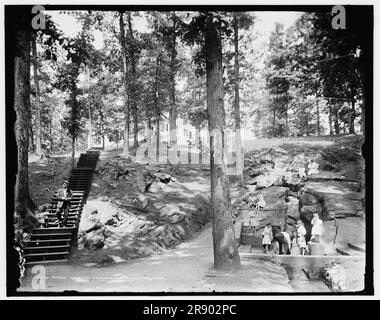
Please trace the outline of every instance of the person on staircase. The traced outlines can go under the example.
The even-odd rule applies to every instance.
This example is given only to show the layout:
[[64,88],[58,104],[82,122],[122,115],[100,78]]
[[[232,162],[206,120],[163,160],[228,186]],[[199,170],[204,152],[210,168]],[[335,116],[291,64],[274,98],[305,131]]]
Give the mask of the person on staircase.
[[[62,188],[57,190],[57,195],[56,193],[57,201],[57,209],[56,214],[59,221],[59,225],[60,227],[67,226],[67,218],[70,205],[70,202],[72,198],[72,192],[69,188],[69,184],[68,181],[64,181],[62,185]],[[62,216],[62,212],[63,214],[63,219]]]

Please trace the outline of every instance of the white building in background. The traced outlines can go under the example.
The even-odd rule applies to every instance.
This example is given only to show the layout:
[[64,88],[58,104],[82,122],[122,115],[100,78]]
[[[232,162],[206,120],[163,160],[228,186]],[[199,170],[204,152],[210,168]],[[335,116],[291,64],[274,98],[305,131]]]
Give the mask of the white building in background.
[[[176,119],[177,139],[177,143],[178,147],[184,146],[188,147],[190,142],[193,146],[198,145],[198,135],[196,127],[180,117]],[[160,120],[160,145],[168,145],[170,141],[169,118],[164,118]],[[209,137],[208,126],[206,125],[200,129],[199,133],[203,149],[209,149]],[[249,140],[255,139],[253,132],[246,129],[241,129],[241,134],[243,147]],[[229,150],[233,151],[236,146],[233,130],[227,130],[227,143]],[[146,141],[148,136],[146,125],[141,124],[138,133],[138,141],[141,142]],[[122,147],[123,143],[122,139],[116,145],[115,142],[110,142],[106,136],[104,143],[105,149],[112,149],[116,147]],[[156,126],[155,122],[152,122],[151,137],[151,142],[156,143]],[[101,137],[94,137],[93,142],[93,147],[100,147],[103,145],[103,141]],[[133,123],[131,123],[130,142],[131,148],[133,145]],[[115,124],[115,127],[123,128],[124,124],[123,120]],[[88,130],[88,120],[85,128]],[[122,137],[122,131],[121,134],[121,139]]]

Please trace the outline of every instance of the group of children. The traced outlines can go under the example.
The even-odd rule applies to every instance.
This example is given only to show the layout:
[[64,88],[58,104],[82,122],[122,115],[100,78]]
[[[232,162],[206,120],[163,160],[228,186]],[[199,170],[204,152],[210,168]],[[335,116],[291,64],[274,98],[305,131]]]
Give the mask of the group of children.
[[[306,240],[306,230],[302,221],[298,220],[296,224],[296,228],[292,235],[293,240],[290,248],[291,254],[298,255],[298,254],[305,255],[308,253],[308,248]],[[314,213],[313,218],[311,221],[312,228],[310,241],[318,243],[321,241],[321,237],[323,232],[323,226],[322,228],[323,221],[319,217],[318,213]],[[269,222],[264,229],[262,233],[262,242],[264,253],[269,253],[269,248],[272,243],[274,239],[273,235],[272,226]],[[286,231],[281,233],[287,233]]]
[[[307,232],[303,222],[299,219],[295,225],[295,229],[291,235],[286,231],[278,230],[274,236],[271,223],[268,223],[264,228],[262,232],[262,244],[264,253],[268,253],[271,245],[275,239],[279,244],[281,253],[297,255],[300,254],[305,256],[308,252],[308,246],[306,240],[306,236]],[[249,214],[245,217],[241,214],[237,214],[234,218],[234,226],[235,236],[238,246],[240,245],[241,230],[245,220],[255,235],[260,224],[259,221],[259,211],[267,206],[264,198],[260,191],[253,196],[250,196],[248,200],[244,200],[250,204]],[[313,218],[311,221],[312,228],[310,241],[313,242],[319,243],[322,233],[322,221],[319,217],[319,213],[314,213]],[[253,245],[251,243],[251,251]],[[286,250],[282,250],[285,246]]]

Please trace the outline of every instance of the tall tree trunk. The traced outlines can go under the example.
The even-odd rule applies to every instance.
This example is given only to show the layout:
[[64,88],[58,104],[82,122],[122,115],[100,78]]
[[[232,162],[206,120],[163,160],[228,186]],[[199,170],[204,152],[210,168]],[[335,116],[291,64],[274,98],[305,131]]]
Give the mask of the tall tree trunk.
[[50,145],[50,153],[53,154],[53,148],[54,140],[52,128],[52,120],[50,123],[49,129]]
[[319,137],[321,135],[320,124],[320,114],[319,103],[317,99],[316,103],[317,109],[317,133]]
[[30,108],[30,33],[29,29],[30,22],[27,15],[20,15],[20,21],[18,21],[18,25],[15,42],[16,46],[16,53],[14,59],[14,107],[17,118],[15,125],[15,135],[17,143],[17,165],[18,169],[16,178],[15,191],[15,215],[22,219],[26,217],[28,211],[33,211],[35,206],[30,196],[28,178],[28,158],[29,138]]
[[285,137],[288,137],[288,131],[289,133],[288,126],[288,106],[286,103],[285,110]]
[[124,84],[124,94],[125,100],[124,115],[125,123],[124,132],[123,137],[124,135],[123,151],[122,155],[125,157],[129,157],[129,134],[130,128],[129,124],[130,120],[129,101],[128,72],[128,54],[125,41],[125,32],[123,16],[123,12],[120,12],[119,21],[120,33],[120,37],[119,39],[122,51],[123,64]]
[[138,147],[138,118],[137,111],[134,115],[133,119],[134,125],[134,148],[137,149]]
[[[211,178],[211,197],[213,216],[212,227],[214,258],[214,265],[216,269],[227,269],[240,267],[240,258],[234,236],[234,232],[232,222],[229,183],[226,173],[227,168],[224,143],[225,141],[224,137],[226,125],[225,121],[223,77],[222,56],[222,52],[220,35],[213,22],[213,18],[210,14],[207,18],[207,26],[205,38],[205,45],[208,55],[206,61],[207,85],[207,103],[209,122],[209,128],[210,134],[218,130],[221,134],[221,139],[220,144],[216,141],[216,136],[210,136],[210,156]],[[214,157],[216,148],[219,144],[222,148],[221,153],[221,161],[215,161]]]
[[244,167],[244,158],[242,146],[241,129],[240,109],[239,88],[239,30],[238,19],[235,13],[234,16],[233,22],[234,34],[234,96],[234,110],[235,124],[236,158],[236,174],[238,183],[242,184],[244,181],[243,171]]
[[355,109],[355,101],[353,97],[353,101],[352,99],[351,104],[350,123],[349,132],[351,134],[355,134],[355,116],[356,118]]
[[202,127],[198,126],[196,128],[196,139],[197,147],[199,154],[198,153],[199,159],[199,165],[203,164],[202,163],[202,145],[201,132],[201,128]]
[[30,120],[28,128],[29,130],[30,146],[30,152],[34,153],[36,151],[34,141],[34,137],[32,125],[31,121]]
[[276,110],[274,105],[273,108],[273,112],[272,127],[272,138],[276,137],[275,136],[275,126]]
[[159,163],[160,147],[160,122],[159,118],[157,118],[156,123],[156,163]]
[[39,78],[38,74],[39,62],[37,54],[36,43],[37,39],[37,35],[34,35],[32,42],[33,68],[34,83],[36,96],[35,95],[36,101],[36,110],[35,127],[36,125],[35,136],[36,140],[35,141],[35,151],[37,155],[41,155],[42,150],[41,149],[41,110],[40,97]]
[[159,53],[156,59],[156,64],[154,88],[154,102],[156,114],[156,144],[156,163],[160,162],[159,161],[160,145],[160,127],[159,129],[160,122],[160,118],[161,114],[159,104],[159,90],[160,66],[160,62],[161,56]]
[[365,99],[361,105],[361,132],[364,137],[365,134]]
[[152,144],[152,130],[151,119],[149,118],[147,122],[147,129],[148,127],[147,136],[148,148],[151,148]]
[[72,146],[71,163],[71,167],[74,168],[75,162],[75,155],[77,138],[78,131],[77,133],[76,123],[78,115],[78,107],[76,98],[77,94],[77,91],[76,84],[73,84],[72,91],[71,89],[72,95],[72,105],[71,118],[72,126],[73,126],[71,134],[72,134]]
[[[88,149],[92,149],[93,147],[93,129],[92,122],[91,107],[89,103],[88,105],[89,125],[88,140]],[[90,90],[90,75],[89,68],[87,68],[87,78],[88,90]]]
[[176,121],[177,117],[176,100],[175,83],[176,65],[175,67],[176,61],[176,54],[177,56],[176,47],[176,17],[174,11],[172,14],[172,28],[173,28],[171,36],[170,59],[171,59],[170,64],[170,94],[171,104],[169,112],[169,116],[170,144],[171,146],[177,144],[177,134]]
[[335,134],[338,135],[339,135],[339,109],[336,104],[333,105],[334,113],[334,124]]
[[93,132],[92,123],[91,108],[89,104],[88,106],[89,120],[89,124],[88,141],[88,149],[92,149],[93,147]]
[[71,168],[74,168],[75,164],[75,151],[76,139],[74,135],[72,138],[71,146],[72,150],[71,155]]
[[132,23],[131,11],[127,11],[128,35],[129,42],[130,47],[129,52],[131,72],[131,81],[129,85],[130,97],[130,104],[132,113],[133,123],[133,128],[134,148],[138,148],[138,114],[137,109],[136,78],[136,45],[133,32]]
[[332,112],[331,99],[329,99],[328,102],[328,109],[329,115],[328,113],[329,129],[329,135],[333,135],[332,122]]

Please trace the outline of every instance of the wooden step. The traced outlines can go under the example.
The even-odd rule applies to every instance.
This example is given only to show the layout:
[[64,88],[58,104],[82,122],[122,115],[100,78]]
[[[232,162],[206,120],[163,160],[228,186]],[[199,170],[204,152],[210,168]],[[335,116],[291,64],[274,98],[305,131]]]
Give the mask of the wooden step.
[[[70,201],[70,207],[80,206],[82,203],[84,199],[84,197],[80,197],[82,198],[75,198]],[[58,201],[54,199],[53,206],[56,207]]]
[[[53,221],[49,220],[45,220],[44,222],[44,226],[47,228],[49,228],[58,226],[58,222],[54,220]],[[77,225],[77,221],[79,221],[75,218],[76,219],[68,219],[66,223],[66,225],[72,227],[76,227]]]
[[363,252],[367,251],[365,249],[365,244],[362,244],[360,245],[348,242],[347,245],[348,243],[348,247],[357,251]]
[[[84,199],[82,198],[80,199],[75,199],[71,200],[70,205],[69,207],[72,208],[77,208],[81,207],[82,203]],[[57,207],[57,202],[58,202],[57,200],[53,200],[51,204],[49,209],[52,209]]]
[[[54,214],[48,214],[44,216],[44,220],[49,219],[53,219],[58,221],[58,219],[56,215]],[[80,214],[70,213],[67,215],[67,219],[74,219],[78,217],[80,216],[78,215]]]
[[[57,223],[56,222],[46,221],[45,220],[44,224],[46,227],[47,228],[56,227],[57,225]],[[78,225],[78,221],[76,218],[75,220],[67,221],[67,226],[71,226],[76,228]]]
[[72,187],[72,183],[75,181],[77,181],[90,182],[92,179],[93,178],[92,175],[89,175],[79,174],[77,175],[72,175],[68,180],[71,187]]
[[[51,218],[48,218],[44,219],[44,224],[50,225],[44,227],[50,229],[53,227],[59,227],[58,223],[59,223],[57,219]],[[67,218],[67,224],[71,226],[71,225],[75,224],[78,218],[76,217],[74,218]]]
[[42,242],[42,243],[53,242],[69,242],[73,239],[69,238],[64,238],[62,239],[51,239],[45,240],[47,239],[43,240],[29,240],[28,243],[33,242],[37,243]]
[[[54,221],[58,223],[59,221],[56,216],[51,216],[53,217],[45,217],[44,220],[50,220]],[[77,215],[79,216],[69,216],[65,219],[68,220],[73,220],[78,218],[81,216]],[[56,228],[59,229],[57,228],[62,229],[66,227],[63,227],[57,226]],[[42,228],[47,229],[52,229],[51,227],[47,228],[46,228],[42,226]],[[69,229],[68,231],[70,231]]]
[[48,256],[61,255],[65,255],[69,254],[69,251],[63,251],[61,252],[56,252],[40,253],[36,253],[24,254],[24,256],[25,258],[30,257]]
[[69,181],[69,184],[73,187],[77,188],[78,185],[90,185],[92,183],[92,179],[84,180],[86,179],[82,179],[78,178],[80,179],[74,179]]
[[336,248],[336,250],[339,254],[347,256],[364,256],[364,252],[353,249],[349,247],[345,247],[343,248]]
[[86,170],[79,170],[71,173],[70,177],[68,178],[70,179],[74,177],[79,177],[88,178],[92,177],[95,169],[95,167],[94,167],[90,169],[92,170],[84,169]]
[[349,253],[339,248],[336,248],[337,253],[338,253],[342,255],[351,255]]
[[[68,206],[69,210],[73,211],[77,210],[81,210],[83,208],[83,204],[81,199],[81,203],[78,204],[78,203],[71,204]],[[47,210],[55,210],[56,212],[57,206],[55,204],[50,208]]]
[[[82,210],[83,206],[84,205],[76,205],[74,206],[69,206],[69,210],[70,212],[77,211],[78,211]],[[53,208],[49,208],[48,211],[52,211],[56,212],[57,207],[56,209],[56,207],[51,207]]]
[[[80,193],[81,192],[80,196],[79,194],[75,195],[72,196],[72,199],[76,199],[77,200],[83,198],[84,194],[84,193],[81,189]],[[52,196],[51,200],[54,201],[58,201],[58,197],[54,195],[55,196]]]
[[33,233],[29,236],[34,237],[50,237],[48,236],[52,237],[65,236],[72,236],[72,233]]
[[26,267],[35,265],[44,264],[48,264],[61,263],[68,262],[68,261],[67,257],[66,259],[54,260],[49,260],[37,261],[33,261],[27,262],[24,264]]
[[40,246],[28,247],[24,247],[23,250],[45,250],[66,248],[70,248],[70,245],[56,245],[54,246]]
[[[82,214],[78,211],[72,211],[74,212],[69,212],[67,215],[67,217],[71,218],[80,216]],[[45,213],[44,219],[48,218],[52,219],[53,218],[58,219],[56,214],[55,212],[51,212],[46,214]]]
[[86,153],[82,153],[79,158],[76,168],[72,169],[70,176],[68,180],[72,194],[72,198],[67,213],[67,219],[68,227],[59,227],[56,215],[58,199],[57,192],[52,196],[50,206],[47,213],[44,217],[46,227],[34,229],[31,235],[31,240],[24,244],[26,253],[24,255],[26,261],[25,266],[40,264],[62,263],[68,261],[68,257],[73,236],[78,229],[78,225],[82,213],[83,207],[87,200],[88,195],[90,191],[94,173],[100,155],[99,151],[90,150]]
[[44,232],[57,231],[61,232],[62,230],[62,232],[67,231],[72,231],[76,228],[68,227],[54,227],[52,228],[35,228],[34,230],[38,232]]
[[[80,216],[80,212],[78,211],[72,211],[67,214],[67,217],[71,218]],[[54,212],[50,212],[44,215],[45,220],[47,218],[53,218],[58,219],[56,213]]]

